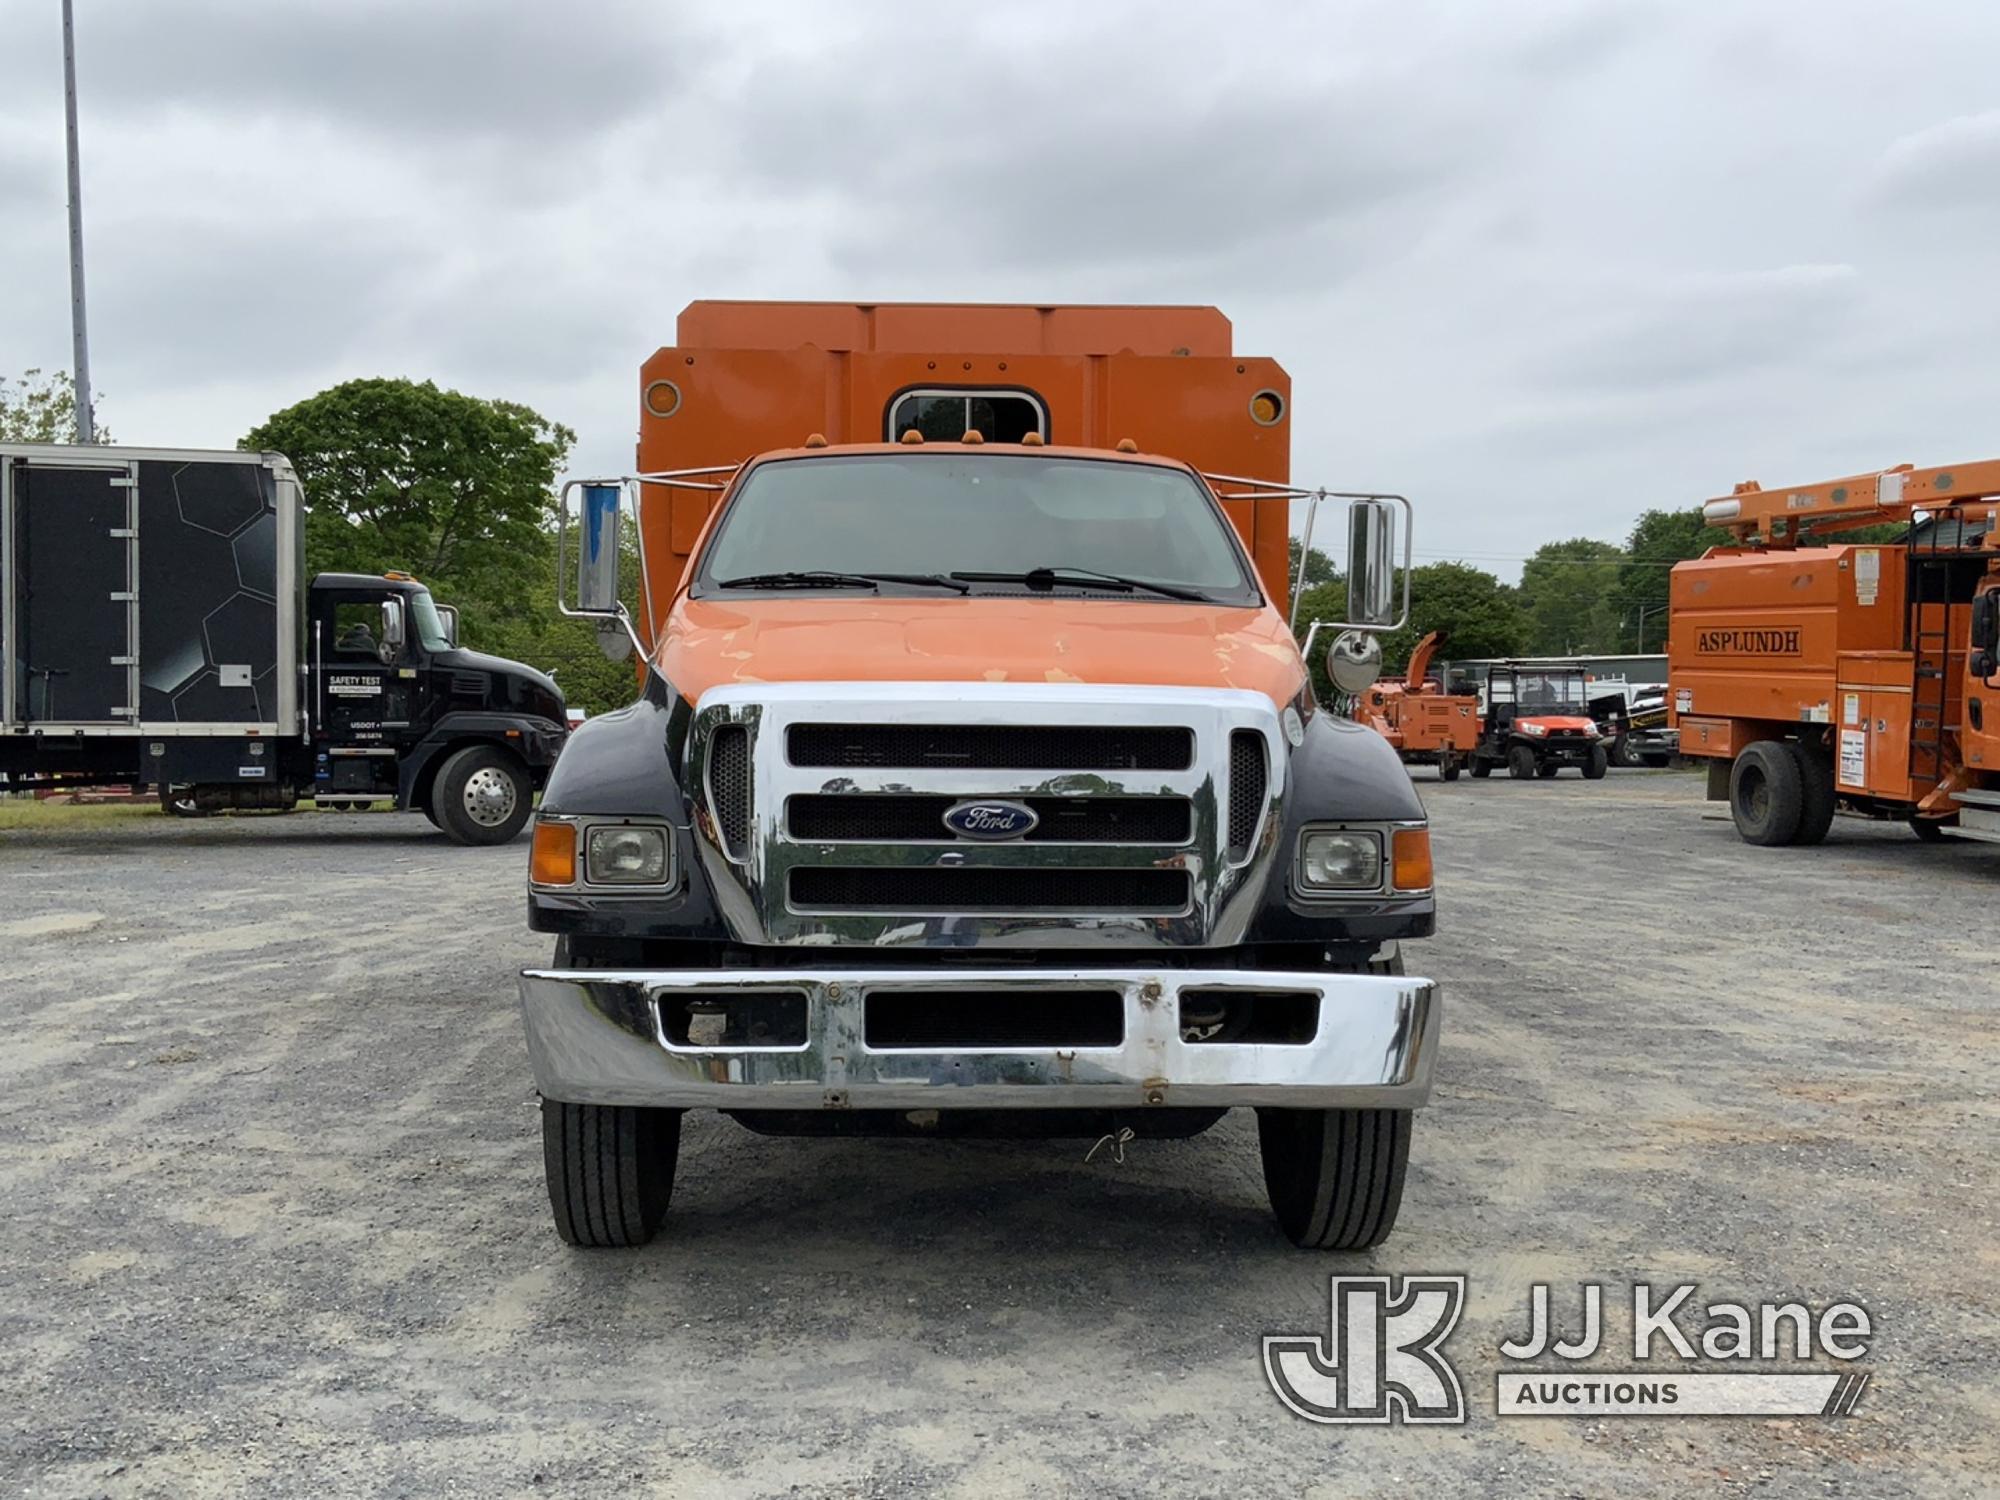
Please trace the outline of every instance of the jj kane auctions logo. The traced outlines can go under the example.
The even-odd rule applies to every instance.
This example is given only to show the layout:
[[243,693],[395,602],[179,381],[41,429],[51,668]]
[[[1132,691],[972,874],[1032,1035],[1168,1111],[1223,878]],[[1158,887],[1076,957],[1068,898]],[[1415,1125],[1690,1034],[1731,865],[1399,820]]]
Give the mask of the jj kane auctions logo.
[[[1871,1377],[1866,1370],[1771,1370],[1770,1363],[1824,1358],[1847,1363],[1864,1358],[1874,1331],[1867,1311],[1852,1301],[1835,1302],[1817,1311],[1801,1302],[1710,1303],[1696,1312],[1692,1283],[1661,1290],[1642,1282],[1630,1288],[1630,1357],[1644,1369],[1575,1368],[1605,1350],[1604,1287],[1588,1282],[1579,1289],[1580,1326],[1572,1338],[1557,1327],[1547,1283],[1530,1286],[1527,1332],[1499,1343],[1496,1353],[1512,1366],[1496,1373],[1496,1412],[1502,1416],[1609,1416],[1844,1415],[1853,1411]],[[1462,1424],[1467,1412],[1460,1377],[1443,1348],[1464,1311],[1466,1277],[1442,1276],[1337,1276],[1330,1278],[1328,1333],[1265,1336],[1263,1366],[1272,1390],[1287,1409],[1311,1422],[1326,1424]],[[1698,1358],[1714,1364],[1743,1363],[1737,1369],[1687,1369]]]

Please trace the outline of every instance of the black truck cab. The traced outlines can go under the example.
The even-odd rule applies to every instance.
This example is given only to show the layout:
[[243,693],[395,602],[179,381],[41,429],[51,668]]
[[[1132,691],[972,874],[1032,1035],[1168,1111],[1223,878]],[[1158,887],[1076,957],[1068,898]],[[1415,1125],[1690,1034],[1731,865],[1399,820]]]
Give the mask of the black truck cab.
[[424,811],[434,823],[465,842],[499,842],[518,833],[566,735],[564,699],[550,677],[523,665],[458,646],[454,612],[439,607],[423,584],[406,574],[327,573],[314,578],[308,591],[306,632],[314,767],[309,794],[319,801],[395,799],[399,806]]

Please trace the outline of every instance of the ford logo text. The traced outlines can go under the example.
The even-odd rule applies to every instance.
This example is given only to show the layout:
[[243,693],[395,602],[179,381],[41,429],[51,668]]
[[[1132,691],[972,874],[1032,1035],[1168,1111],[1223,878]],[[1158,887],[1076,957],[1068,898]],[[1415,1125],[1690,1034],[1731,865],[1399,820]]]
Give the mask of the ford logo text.
[[969,801],[955,804],[942,815],[942,821],[949,830],[965,838],[988,841],[1010,840],[1023,837],[1037,826],[1040,818],[1032,809],[1020,803],[1005,801]]

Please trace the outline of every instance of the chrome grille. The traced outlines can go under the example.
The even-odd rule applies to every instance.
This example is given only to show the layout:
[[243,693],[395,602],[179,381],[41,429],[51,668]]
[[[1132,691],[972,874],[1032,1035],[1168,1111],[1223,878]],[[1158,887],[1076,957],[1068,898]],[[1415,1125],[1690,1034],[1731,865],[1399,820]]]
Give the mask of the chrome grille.
[[[1283,791],[1285,738],[1279,708],[1253,690],[1075,683],[744,683],[709,689],[697,704],[685,754],[705,797],[697,845],[723,920],[741,942],[775,945],[1038,948],[1222,946],[1242,940],[1275,864],[1275,841],[1259,837]],[[952,835],[942,817],[955,804],[991,800],[1028,805],[1042,821],[1022,837],[984,841]],[[1232,759],[1238,799],[1256,806],[1231,834]]]
[[890,767],[1086,771],[1151,770],[1187,770],[1194,762],[1194,735],[1186,728],[1164,726],[843,724],[803,723],[791,726],[787,741],[791,764],[801,767],[830,768]]
[[[956,843],[960,840],[941,822],[945,813],[965,799],[944,795],[827,795],[791,796],[787,805],[789,834],[799,840],[913,843]],[[1171,845],[1187,843],[1192,831],[1192,810],[1186,797],[1019,797],[1040,820],[1021,842]]]

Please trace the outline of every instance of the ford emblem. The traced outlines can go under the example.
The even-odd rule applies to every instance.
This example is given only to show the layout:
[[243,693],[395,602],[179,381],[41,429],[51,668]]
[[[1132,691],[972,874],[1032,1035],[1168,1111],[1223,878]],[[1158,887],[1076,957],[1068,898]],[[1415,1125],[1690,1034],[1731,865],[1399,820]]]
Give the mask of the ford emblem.
[[1026,805],[1009,801],[981,800],[956,803],[942,815],[942,821],[949,830],[963,837],[983,841],[999,841],[1023,837],[1038,825],[1038,815]]

